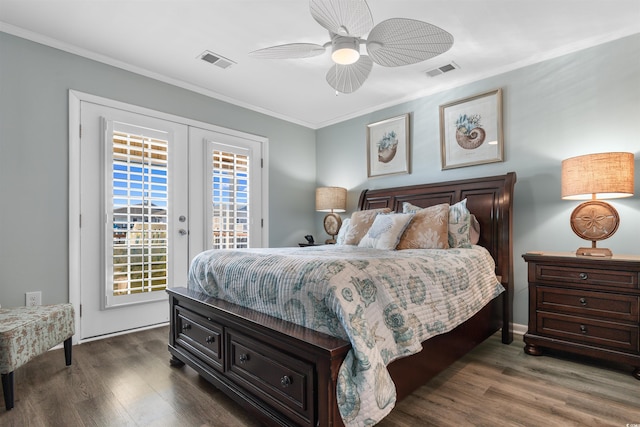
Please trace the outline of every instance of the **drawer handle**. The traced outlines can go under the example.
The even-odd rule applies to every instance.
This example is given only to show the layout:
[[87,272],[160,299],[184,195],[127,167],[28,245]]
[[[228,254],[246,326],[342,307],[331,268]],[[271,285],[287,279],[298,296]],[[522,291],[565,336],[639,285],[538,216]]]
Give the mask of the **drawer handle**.
[[286,387],[285,388],[292,384],[292,381],[290,377],[286,375],[281,378],[281,383],[282,387]]
[[185,331],[186,331],[191,329],[191,325],[189,324],[185,324],[182,326],[182,330]]
[[580,325],[580,330],[582,334],[587,334],[588,330],[587,332],[587,327],[584,325]]
[[587,302],[585,298],[583,297],[579,299],[579,302],[582,306],[586,306],[587,304]]
[[208,336],[205,340],[207,344],[211,344],[215,342],[215,337],[213,336]]
[[242,353],[244,354],[240,354],[239,359],[239,360],[241,364],[246,362],[249,361],[249,356],[250,355]]
[[579,274],[579,278],[582,280],[587,280],[588,278],[588,274],[584,272],[582,272]]

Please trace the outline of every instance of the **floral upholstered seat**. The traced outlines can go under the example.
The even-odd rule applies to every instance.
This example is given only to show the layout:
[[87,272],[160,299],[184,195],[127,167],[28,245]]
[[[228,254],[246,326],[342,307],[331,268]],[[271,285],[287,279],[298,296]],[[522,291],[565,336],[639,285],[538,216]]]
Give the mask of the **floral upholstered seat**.
[[6,409],[12,409],[14,405],[13,390],[13,374],[14,370],[58,344],[64,342],[66,365],[71,365],[71,337],[75,334],[74,315],[74,309],[72,304],[56,304],[32,307],[0,308],[0,372],[2,380]]

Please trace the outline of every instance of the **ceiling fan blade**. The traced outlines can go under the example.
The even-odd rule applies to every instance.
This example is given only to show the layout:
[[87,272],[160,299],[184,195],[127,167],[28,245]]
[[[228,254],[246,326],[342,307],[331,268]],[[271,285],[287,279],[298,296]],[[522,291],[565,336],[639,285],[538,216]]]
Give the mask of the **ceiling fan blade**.
[[325,47],[316,44],[306,43],[294,43],[290,44],[287,44],[269,47],[250,52],[249,55],[256,58],[267,59],[293,59],[314,57],[323,54],[325,51]]
[[453,36],[446,31],[434,25],[421,21],[402,18],[393,18],[382,22],[375,26],[369,34],[367,41],[367,52],[374,62],[383,66],[394,67],[412,64],[432,58],[449,50],[453,44]]
[[359,37],[369,32],[373,26],[373,19],[368,6],[365,0],[310,0],[310,12],[314,19],[322,26],[332,33],[344,36]]
[[358,61],[353,64],[345,65],[336,64],[327,72],[326,79],[329,85],[339,92],[344,93],[351,93],[360,88],[368,77],[373,67],[373,61],[366,55],[361,55]]

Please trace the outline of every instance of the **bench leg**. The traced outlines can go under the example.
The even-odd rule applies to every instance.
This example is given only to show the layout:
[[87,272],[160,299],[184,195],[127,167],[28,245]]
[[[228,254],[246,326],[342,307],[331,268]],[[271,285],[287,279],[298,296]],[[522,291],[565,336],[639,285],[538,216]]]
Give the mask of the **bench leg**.
[[2,384],[6,409],[7,410],[11,410],[14,406],[14,393],[13,395],[14,387],[14,371],[6,374],[1,374],[2,380]]
[[66,366],[70,366],[72,363],[72,338],[70,337],[64,341],[64,349]]

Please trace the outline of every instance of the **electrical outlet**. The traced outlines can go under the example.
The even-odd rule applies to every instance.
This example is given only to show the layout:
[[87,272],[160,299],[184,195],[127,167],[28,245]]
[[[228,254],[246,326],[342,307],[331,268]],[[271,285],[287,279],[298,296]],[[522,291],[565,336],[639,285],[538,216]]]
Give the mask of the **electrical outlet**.
[[26,295],[26,306],[37,306],[41,305],[41,295],[42,297],[41,291],[37,291],[35,292],[27,292]]

